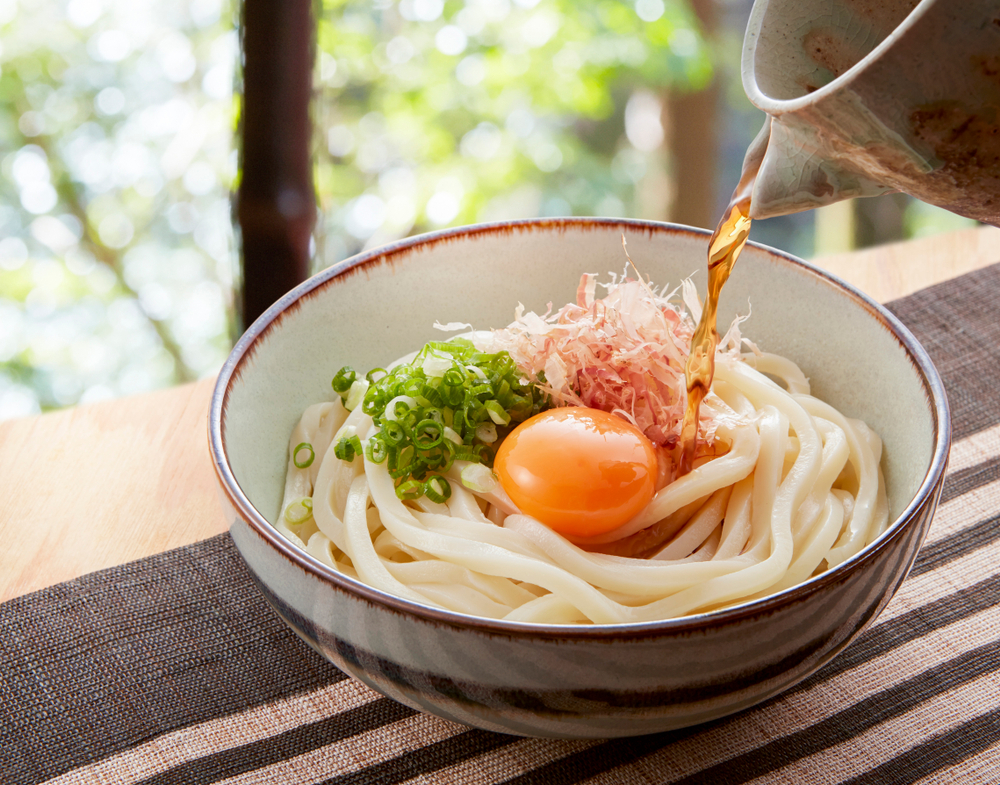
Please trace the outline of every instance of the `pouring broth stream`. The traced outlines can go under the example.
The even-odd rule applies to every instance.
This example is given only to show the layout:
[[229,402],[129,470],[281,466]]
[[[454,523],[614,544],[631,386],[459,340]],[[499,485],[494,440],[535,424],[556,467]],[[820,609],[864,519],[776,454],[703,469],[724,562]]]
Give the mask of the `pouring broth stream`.
[[681,431],[682,449],[679,470],[680,475],[685,475],[692,469],[697,446],[699,415],[701,403],[710,390],[715,370],[715,356],[719,341],[717,318],[719,296],[748,238],[751,225],[750,211],[752,190],[764,155],[749,154],[743,168],[740,180],[722,219],[711,237],[708,253],[708,284],[706,300],[691,345],[691,349],[686,365],[687,405]]

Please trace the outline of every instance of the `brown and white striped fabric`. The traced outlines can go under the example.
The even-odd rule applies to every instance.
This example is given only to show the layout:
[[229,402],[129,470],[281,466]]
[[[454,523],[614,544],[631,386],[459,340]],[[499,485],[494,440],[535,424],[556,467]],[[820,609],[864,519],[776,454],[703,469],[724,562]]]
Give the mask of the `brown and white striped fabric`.
[[892,308],[924,343],[944,377],[953,409],[955,441],[942,504],[914,569],[879,620],[826,668],[791,691],[761,706],[705,726],[635,739],[589,742],[524,739],[469,729],[414,712],[347,678],[300,642],[262,602],[227,535],[53,587],[0,605],[0,784],[37,783],[385,783],[656,783],[999,783],[1000,773],[1000,265],[899,300]]

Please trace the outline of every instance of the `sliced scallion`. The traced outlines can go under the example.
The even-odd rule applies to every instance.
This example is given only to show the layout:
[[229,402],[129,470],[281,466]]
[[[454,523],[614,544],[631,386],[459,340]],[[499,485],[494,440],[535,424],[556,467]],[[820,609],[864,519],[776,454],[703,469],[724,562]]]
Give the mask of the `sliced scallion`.
[[[313,462],[315,458],[315,453],[311,444],[303,442],[294,447],[292,457],[293,463],[297,468],[302,469],[308,468]],[[304,457],[299,456],[304,454]]]
[[374,463],[382,463],[387,460],[389,448],[385,441],[381,438],[381,434],[375,434],[368,440],[365,451],[365,454],[368,460]]
[[443,426],[431,418],[427,418],[419,422],[413,432],[413,442],[417,449],[423,451],[428,451],[442,443],[443,435]]
[[507,425],[511,420],[511,416],[497,400],[492,400],[485,403],[485,407],[490,418],[498,425]]
[[400,483],[396,488],[396,496],[402,500],[411,500],[419,498],[424,493],[423,484],[416,480],[412,479]]
[[433,475],[424,482],[423,489],[424,495],[433,502],[438,503],[444,503],[452,496],[452,490],[450,484],[447,479],[439,475]]
[[[451,490],[443,475],[457,459],[483,465],[488,473],[492,465],[495,448],[513,427],[551,405],[546,395],[523,375],[506,352],[490,354],[478,352],[470,341],[460,338],[445,342],[431,342],[424,346],[410,363],[399,365],[390,370],[374,369],[361,380],[351,368],[342,368],[334,378],[334,387],[345,399],[345,407],[352,410],[360,404],[362,411],[371,416],[378,430],[364,446],[366,458],[376,463],[385,462],[400,499],[449,497]],[[350,461],[363,450],[355,434],[353,442],[345,436],[335,445],[335,456]]]
[[294,502],[290,503],[285,510],[284,517],[285,521],[291,525],[298,525],[303,523],[312,517],[313,502],[311,498],[306,497]]
[[347,410],[352,411],[363,402],[370,385],[366,380],[360,380],[356,379],[352,383],[346,396],[342,396],[344,406]]
[[333,378],[332,383],[333,390],[342,396],[349,391],[357,376],[356,372],[349,366],[343,366]]
[[496,426],[492,423],[485,423],[478,425],[475,431],[477,439],[486,444],[493,444],[497,439],[497,435]]
[[462,469],[460,475],[462,483],[465,487],[475,492],[484,493],[489,493],[495,488],[498,482],[497,477],[490,468],[478,463],[470,463]]
[[336,458],[349,462],[353,461],[355,457],[363,452],[361,441],[357,434],[349,436],[343,436],[336,444],[334,448],[334,453]]

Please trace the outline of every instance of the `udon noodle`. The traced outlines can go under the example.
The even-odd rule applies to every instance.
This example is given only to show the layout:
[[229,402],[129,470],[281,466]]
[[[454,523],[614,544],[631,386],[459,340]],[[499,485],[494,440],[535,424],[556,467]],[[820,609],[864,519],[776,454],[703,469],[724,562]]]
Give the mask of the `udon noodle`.
[[[278,531],[326,565],[397,597],[470,615],[521,622],[614,624],[660,620],[727,607],[789,588],[850,558],[885,529],[888,511],[880,467],[881,441],[864,423],[848,418],[811,394],[808,380],[792,361],[756,350],[740,352],[745,342],[732,329],[719,348],[714,385],[705,405],[715,418],[704,427],[712,449],[687,475],[666,474],[646,508],[625,524],[604,535],[573,541],[519,510],[497,483],[474,490],[461,483],[462,460],[447,470],[452,492],[445,502],[399,499],[389,469],[359,453],[349,461],[334,457],[334,446],[345,433],[371,439],[378,427],[359,405],[348,411],[339,399],[307,408],[289,439],[289,463]],[[660,422],[660,448],[667,459],[675,445]],[[316,460],[298,460],[295,453],[306,443]],[[626,554],[645,550],[642,558]]]

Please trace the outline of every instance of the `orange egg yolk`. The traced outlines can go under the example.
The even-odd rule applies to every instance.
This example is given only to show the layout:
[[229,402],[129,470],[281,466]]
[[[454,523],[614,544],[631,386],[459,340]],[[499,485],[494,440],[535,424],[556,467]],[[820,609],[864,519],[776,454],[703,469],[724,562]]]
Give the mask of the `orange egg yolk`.
[[657,459],[653,445],[635,426],[621,418],[600,410],[578,407],[562,407],[545,411],[527,420],[508,435],[497,452],[494,467],[503,488],[520,510],[562,534],[583,537],[598,535],[619,527],[640,512],[653,498],[657,473]]

